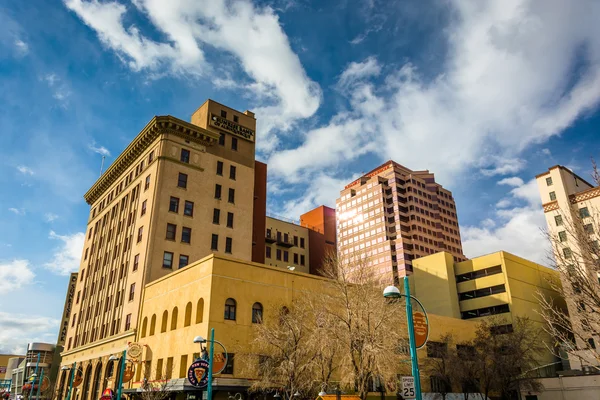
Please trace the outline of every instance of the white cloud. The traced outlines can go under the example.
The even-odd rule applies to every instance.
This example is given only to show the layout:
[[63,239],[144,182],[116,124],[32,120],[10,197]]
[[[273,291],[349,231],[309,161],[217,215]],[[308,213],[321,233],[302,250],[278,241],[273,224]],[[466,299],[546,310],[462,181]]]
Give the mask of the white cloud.
[[[473,2],[469,0],[458,0],[450,3],[456,16],[445,30],[448,47],[438,75],[427,79],[415,65],[408,63],[378,79],[363,79],[347,93],[349,106],[322,127],[311,130],[304,135],[304,142],[284,152],[287,162],[276,155],[269,161],[271,174],[296,179],[315,163],[320,168],[335,168],[340,165],[348,165],[367,151],[381,160],[394,159],[413,169],[429,168],[443,184],[449,185],[453,179],[468,169],[477,168],[486,176],[515,174],[523,169],[527,163],[519,156],[527,146],[547,140],[550,136],[559,134],[581,116],[597,106],[600,98],[600,25],[594,22],[600,15],[600,3],[590,0],[578,2],[578,8],[561,0],[509,0],[501,2]],[[360,133],[351,132],[338,135],[333,142],[327,136],[345,128],[350,119],[355,126],[365,127]],[[332,155],[324,158],[318,151],[314,156],[311,151],[320,140]],[[345,71],[349,74],[357,68],[353,66]],[[389,65],[381,70],[392,70]]]
[[343,86],[347,86],[358,80],[369,78],[374,76],[378,76],[381,72],[381,67],[377,61],[375,57],[370,57],[362,62],[351,62],[342,73],[339,79],[339,85]]
[[59,320],[41,316],[29,314],[14,314],[0,311],[0,353],[9,354],[24,354],[28,343],[37,341],[46,342],[55,342],[58,328]]
[[34,171],[30,168],[26,166],[22,165],[16,167],[19,172],[26,175],[34,175]]
[[55,214],[51,213],[46,213],[44,216],[45,221],[50,223],[51,222],[55,221],[59,216]]
[[53,259],[44,265],[47,268],[60,275],[68,275],[69,273],[78,271],[85,237],[84,233],[81,232],[69,235],[57,235],[54,231],[50,231],[49,238],[51,239],[58,240],[62,242],[61,246],[54,252]]
[[96,153],[104,156],[109,157],[111,154],[109,150],[103,146],[96,147],[94,142],[87,147],[91,150]]
[[541,150],[542,154],[543,154],[547,156],[551,156],[552,155],[551,151],[547,148],[544,148]]
[[60,80],[57,76],[57,75],[53,73],[46,74],[43,78],[48,84],[51,88],[52,87]]
[[29,51],[29,47],[27,43],[20,39],[16,39],[14,42],[15,47],[16,47],[18,52],[22,55],[24,55],[28,53]]
[[0,262],[0,292],[7,292],[21,287],[30,283],[35,276],[35,275],[31,269],[28,261],[19,259],[8,262]]
[[[542,264],[548,264],[548,253],[550,246],[542,231],[546,229],[546,222],[542,208],[536,180],[532,180],[517,187],[508,192],[510,197],[502,200],[496,205],[495,216],[496,224],[483,223],[479,226],[461,226],[461,233],[465,255],[473,257],[501,250],[507,251]],[[520,202],[525,204],[508,208],[514,202]]]
[[9,211],[17,215],[25,215],[25,210],[22,208],[17,209],[17,208],[12,207],[7,209],[9,210]]
[[525,183],[524,182],[521,178],[517,177],[509,177],[501,180],[496,183],[499,185],[506,185],[515,187],[519,187],[523,185]]
[[59,101],[61,107],[66,108],[67,104],[67,101],[71,94],[71,92],[68,87],[67,84],[62,81],[61,78],[54,73],[49,73],[40,78],[45,81],[50,89],[52,89],[53,93],[53,98]]
[[[254,6],[249,0],[182,0],[171,2],[160,0],[134,0],[132,8],[113,1],[104,2],[75,0],[64,0],[65,5],[74,12],[91,28],[97,33],[100,40],[106,47],[115,51],[122,61],[135,71],[147,71],[154,77],[169,73],[177,75],[197,76],[213,74],[212,60],[205,59],[204,48],[211,48],[233,55],[247,76],[254,83],[243,86],[253,91],[253,95],[264,102],[255,108],[262,137],[257,145],[265,151],[273,150],[278,142],[273,130],[290,130],[296,120],[312,116],[318,108],[321,100],[321,91],[318,85],[308,78],[297,55],[292,51],[288,38],[280,26],[279,20],[272,8]],[[155,41],[144,35],[139,28],[126,22],[126,15],[130,12],[141,12],[166,39],[162,42]],[[215,69],[222,70],[224,65],[217,65]]]

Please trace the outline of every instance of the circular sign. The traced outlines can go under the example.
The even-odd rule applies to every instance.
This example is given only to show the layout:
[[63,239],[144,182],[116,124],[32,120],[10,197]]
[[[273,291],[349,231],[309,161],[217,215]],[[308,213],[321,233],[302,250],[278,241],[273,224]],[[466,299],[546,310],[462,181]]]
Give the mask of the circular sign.
[[125,370],[123,376],[123,383],[127,383],[128,382],[133,378],[134,374],[134,366],[132,362],[128,361],[127,362],[125,368]]
[[44,376],[42,380],[40,389],[41,391],[45,391],[49,388],[50,384],[50,379],[46,376]]
[[413,313],[413,321],[415,340],[415,345],[417,349],[422,348],[427,341],[428,335],[428,329],[427,319],[424,313],[418,311]]
[[142,353],[143,348],[142,347],[139,343],[133,342],[134,343],[129,343],[129,348],[128,346],[127,354],[131,357],[136,359],[140,357]]
[[217,354],[213,354],[213,360],[212,364],[213,374],[217,374],[221,373],[224,369],[227,363],[227,359],[225,354],[221,353],[215,353]]
[[83,379],[83,374],[81,370],[77,369],[74,373],[75,373],[75,376],[73,380],[72,385],[73,387],[77,387],[82,383]]
[[208,371],[209,365],[206,360],[198,359],[191,364],[188,370],[187,378],[190,384],[196,387],[205,387],[208,383]]

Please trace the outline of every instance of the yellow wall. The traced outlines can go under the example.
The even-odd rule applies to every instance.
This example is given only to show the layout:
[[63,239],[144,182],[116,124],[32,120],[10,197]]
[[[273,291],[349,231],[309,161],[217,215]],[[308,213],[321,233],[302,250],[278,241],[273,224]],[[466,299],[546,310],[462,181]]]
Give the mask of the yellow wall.
[[[270,231],[273,238],[277,238],[277,232],[281,232],[282,238],[284,240],[284,234],[288,234],[288,243],[295,243],[295,238],[297,238],[297,245],[290,246],[282,246],[276,242],[272,243],[267,239],[265,246],[271,249],[270,258],[265,256],[265,264],[282,268],[287,268],[288,266],[295,267],[295,271],[308,273],[310,269],[309,264],[309,235],[308,228],[300,226],[295,224],[270,217],[266,217],[266,229]],[[277,260],[277,252],[278,248],[282,252],[281,256],[281,260]],[[284,252],[288,252],[288,261],[284,261]],[[304,242],[304,247],[301,246],[301,238]],[[295,262],[294,255],[297,255],[297,262]],[[302,256],[304,256],[304,262],[302,265]]]
[[[11,377],[12,371],[7,370],[8,363],[10,358],[17,357],[24,357],[24,356],[5,354],[0,354],[0,379],[11,379]],[[5,372],[1,372],[4,371],[5,369]]]

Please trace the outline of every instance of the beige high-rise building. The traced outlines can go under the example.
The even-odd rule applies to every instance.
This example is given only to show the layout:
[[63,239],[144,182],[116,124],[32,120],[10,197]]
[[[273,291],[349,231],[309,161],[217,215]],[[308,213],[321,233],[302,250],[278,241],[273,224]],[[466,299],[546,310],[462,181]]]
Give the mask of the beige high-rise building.
[[[256,121],[251,111],[240,112],[208,99],[191,117],[191,123],[171,116],[156,116],[150,121],[84,196],[90,207],[90,212],[83,251],[63,356],[62,366],[105,358],[135,339],[143,288],[147,284],[212,253],[227,254],[237,259],[252,261],[253,243],[253,218],[255,195],[255,135]],[[259,229],[264,237],[264,221]]]
[[338,255],[343,259],[357,257],[373,267],[375,273],[380,274],[383,279],[392,282],[412,271],[412,260],[441,251],[445,251],[451,254],[456,262],[467,260],[463,254],[456,208],[452,193],[435,182],[434,175],[427,170],[421,171],[413,171],[393,161],[389,161],[344,187],[336,201]]
[[[582,257],[588,249],[581,248],[581,243],[591,242],[598,246],[597,222],[600,218],[600,187],[596,187],[564,166],[556,165],[536,177],[549,234],[553,236],[553,250],[556,255],[557,262],[567,262],[571,259],[573,264],[580,268],[592,268],[589,264],[593,257],[588,256]],[[575,357],[569,357],[572,369],[586,368],[586,364],[597,364],[593,357],[586,357],[583,351],[581,355],[584,361]],[[576,301],[571,298],[567,298],[567,305],[571,321],[574,326],[581,326],[581,321],[577,320],[578,311]],[[599,338],[588,338],[589,346],[594,347],[598,345]],[[583,349],[588,347],[581,343],[581,339],[576,337],[578,346]],[[563,281],[563,287],[570,291],[570,282]]]

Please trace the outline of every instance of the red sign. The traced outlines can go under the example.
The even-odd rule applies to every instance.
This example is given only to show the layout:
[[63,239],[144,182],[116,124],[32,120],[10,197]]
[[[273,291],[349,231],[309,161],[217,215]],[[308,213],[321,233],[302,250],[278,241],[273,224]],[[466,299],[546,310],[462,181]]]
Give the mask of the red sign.
[[123,383],[127,383],[128,382],[133,378],[134,374],[134,367],[132,363],[130,362],[128,362],[125,367],[125,370],[123,376]]
[[102,392],[102,395],[100,399],[101,400],[112,400],[113,398],[114,393],[112,389],[108,388]]
[[428,326],[426,317],[424,313],[418,311],[413,313],[413,321],[415,338],[415,342],[416,348],[420,348],[424,346],[427,340],[428,334]]

